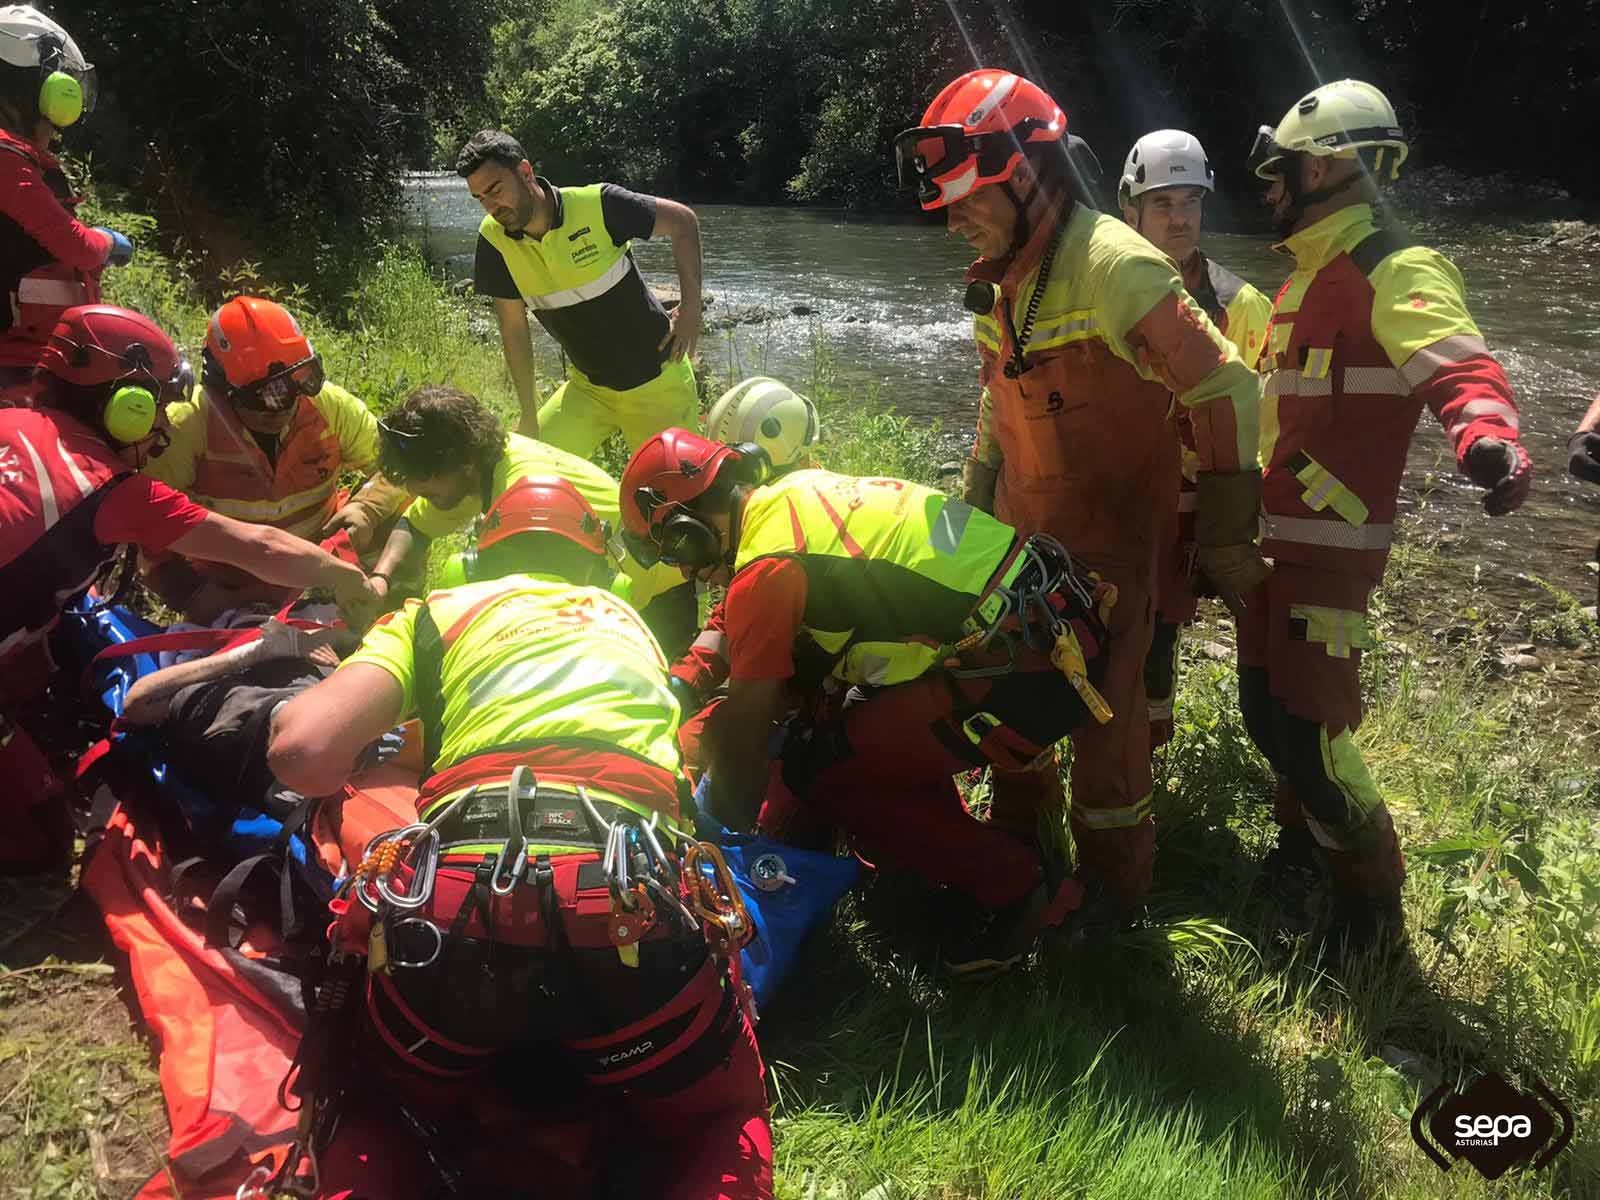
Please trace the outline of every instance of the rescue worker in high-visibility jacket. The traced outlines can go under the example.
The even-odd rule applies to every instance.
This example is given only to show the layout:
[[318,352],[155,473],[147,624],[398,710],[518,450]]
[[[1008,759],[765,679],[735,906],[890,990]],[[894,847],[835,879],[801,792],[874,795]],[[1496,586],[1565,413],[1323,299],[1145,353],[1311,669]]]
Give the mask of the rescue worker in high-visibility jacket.
[[[204,350],[202,377],[190,400],[168,409],[170,444],[144,467],[146,473],[212,510],[245,523],[272,525],[309,541],[323,541],[345,532],[355,553],[371,565],[385,535],[410,497],[377,474],[378,419],[357,397],[325,378],[322,360],[289,311],[261,297],[243,296],[228,301],[211,316]],[[194,621],[208,623],[224,610],[257,601],[273,602],[280,595],[253,580],[167,554],[146,563],[146,580],[167,605]],[[353,495],[341,482],[348,472],[370,477]]]
[[1263,551],[1275,561],[1275,572],[1251,597],[1239,629],[1240,697],[1247,728],[1279,777],[1275,809],[1282,828],[1272,867],[1310,866],[1314,852],[1330,873],[1335,899],[1326,924],[1330,942],[1367,942],[1399,930],[1403,859],[1389,814],[1352,739],[1362,715],[1359,681],[1360,652],[1371,645],[1366,605],[1386,566],[1408,447],[1424,407],[1433,412],[1452,442],[1458,468],[1488,492],[1483,505],[1492,516],[1516,510],[1529,493],[1531,469],[1509,383],[1466,308],[1461,273],[1445,257],[1373,222],[1377,183],[1395,178],[1409,148],[1389,100],[1369,83],[1345,80],[1318,87],[1292,107],[1275,128],[1262,126],[1251,159],[1295,270],[1277,296],[1263,361]]
[[[426,560],[430,541],[466,529],[475,518],[487,515],[497,497],[529,475],[553,475],[569,480],[612,529],[621,526],[616,481],[590,461],[533,438],[506,432],[498,416],[476,397],[447,386],[427,385],[412,392],[379,422],[383,474],[416,496],[389,533],[372,575],[379,592],[388,592],[391,580],[412,576]],[[693,590],[671,568],[641,566],[620,545],[612,548],[620,574],[616,587],[641,614],[670,655],[682,653],[698,629],[698,610]]]
[[[455,167],[486,214],[480,224],[473,273],[475,291],[493,299],[504,354],[522,409],[518,432],[588,458],[612,432],[620,432],[631,450],[662,428],[696,421],[699,399],[692,364],[701,326],[701,248],[697,216],[687,205],[606,183],[563,188],[536,174],[523,148],[506,133],[484,129],[466,142]],[[669,313],[646,285],[633,260],[630,241],[662,236],[671,242],[680,288],[680,301]],[[547,400],[537,402],[528,311],[562,347],[568,376]]]
[[[473,1195],[519,1195],[531,1176],[553,1195],[646,1194],[673,1200],[771,1200],[771,1137],[760,1057],[726,942],[718,946],[712,917],[684,919],[701,868],[678,858],[693,841],[679,803],[686,798],[676,737],[679,716],[661,650],[635,611],[603,589],[612,573],[603,522],[570,481],[552,475],[521,478],[493,502],[478,542],[478,582],[429,594],[382,618],[332,676],[284,704],[273,716],[267,760],[280,783],[308,796],[338,792],[364,748],[408,715],[420,717],[429,775],[418,798],[419,818],[436,826],[437,879],[397,923],[380,905],[370,924],[389,928],[387,955],[410,969],[390,971],[372,955],[367,993],[370,1056],[391,1085],[456,1136]],[[562,1088],[547,1109],[569,1127],[594,1114],[589,1167],[611,1183],[576,1187],[584,1166],[563,1154],[546,1163],[525,1129],[485,1138],[472,1098],[482,1090],[492,1113],[496,1076],[525,1104],[528,1084]],[[362,905],[353,905],[333,930],[335,944],[364,953],[373,943]],[[629,1154],[607,1154],[604,1129],[628,1128]],[[541,1065],[536,1077],[489,1068],[512,1055],[519,1066]],[[426,962],[408,960],[418,935],[438,946]],[[577,1129],[561,1148],[576,1151],[589,1135]],[[502,1153],[511,1142],[530,1145],[527,1156]]]
[[[1180,267],[1185,288],[1252,369],[1258,358],[1273,305],[1256,287],[1207,257],[1200,247],[1205,195],[1215,190],[1215,173],[1199,140],[1183,130],[1167,129],[1150,132],[1137,140],[1127,155],[1119,185],[1118,202],[1124,219]],[[1192,585],[1197,462],[1193,434],[1184,411],[1177,416],[1184,448],[1178,505],[1162,544],[1158,565],[1157,614],[1152,646],[1145,665],[1144,678],[1150,716],[1152,751],[1172,739],[1180,627],[1194,620],[1199,606]]]
[[[1268,571],[1255,546],[1259,492],[1257,417],[1260,382],[1187,291],[1170,260],[1123,222],[1073,202],[1062,141],[1067,121],[1059,106],[1035,84],[1005,70],[970,71],[943,89],[917,127],[895,139],[902,184],[916,188],[925,210],[947,209],[950,228],[967,239],[981,256],[968,272],[967,307],[974,311],[981,383],[977,440],[965,474],[965,497],[1026,533],[1051,533],[1119,589],[1104,693],[1115,719],[1081,729],[1074,739],[1071,822],[1081,874],[1102,884],[1111,910],[1133,908],[1150,887],[1154,852],[1148,717],[1142,672],[1152,636],[1157,555],[1176,504],[1181,455],[1172,397],[1191,416],[1198,460],[1197,562],[1231,609]],[[1035,772],[995,772],[993,818],[1025,836],[1033,836],[1041,811],[1062,804],[1059,772],[1050,762]]]
[[991,764],[1024,768],[1091,715],[1107,649],[1095,588],[1051,537],[1028,538],[969,504],[905,480],[845,476],[819,469],[799,469],[772,480],[767,454],[753,442],[730,447],[677,428],[646,441],[624,471],[621,490],[625,536],[637,558],[676,564],[688,578],[722,585],[729,694],[709,732],[713,807],[724,822],[740,830],[753,826],[770,777],[772,725],[800,703],[809,710],[783,750],[783,780],[799,800],[930,880],[967,891],[982,911],[972,932],[944,947],[946,964],[958,974],[1003,971],[1027,956],[1040,933],[1074,908],[1082,892],[1073,881],[1047,880],[1034,847],[970,816],[960,799],[952,775]]

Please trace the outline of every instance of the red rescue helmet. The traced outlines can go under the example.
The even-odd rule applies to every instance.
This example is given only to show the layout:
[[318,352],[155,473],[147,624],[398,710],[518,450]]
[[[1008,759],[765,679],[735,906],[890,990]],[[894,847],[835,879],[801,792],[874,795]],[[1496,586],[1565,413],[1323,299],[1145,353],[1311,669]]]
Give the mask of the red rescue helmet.
[[619,498],[626,544],[634,558],[647,567],[659,561],[688,566],[710,565],[720,548],[720,537],[692,511],[691,505],[721,483],[757,486],[771,475],[770,461],[760,446],[750,443],[731,445],[716,442],[682,428],[669,428],[646,441],[633,455],[622,475]]
[[1047,93],[1025,78],[1003,69],[975,69],[948,84],[931,103],[918,127],[901,132],[894,142],[900,186],[916,189],[922,208],[931,211],[953,204],[981,186],[1009,181],[1030,145],[1060,142],[1066,137],[1067,117]]
[[85,389],[104,388],[104,401],[97,400],[99,421],[116,443],[133,444],[147,438],[154,428],[158,412],[171,402],[187,400],[193,387],[193,371],[169,337],[150,318],[127,309],[105,304],[75,306],[64,311],[38,356],[38,370],[63,383]]
[[611,530],[569,480],[554,476],[522,477],[497,498],[486,514],[477,542],[480,551],[513,536],[537,533],[561,536],[587,552],[604,557]]
[[243,295],[225,303],[210,319],[203,355],[203,383],[224,393],[235,406],[280,413],[298,401],[299,396],[316,396],[325,383],[322,361],[292,315],[283,307],[267,299]]

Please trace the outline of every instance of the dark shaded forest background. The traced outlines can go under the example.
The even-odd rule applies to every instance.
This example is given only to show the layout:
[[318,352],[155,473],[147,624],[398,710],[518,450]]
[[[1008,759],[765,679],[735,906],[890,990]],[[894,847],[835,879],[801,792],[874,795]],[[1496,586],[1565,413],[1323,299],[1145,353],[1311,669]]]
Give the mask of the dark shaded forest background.
[[1600,0],[1189,0],[1015,0],[276,0],[66,0],[47,6],[74,33],[102,76],[103,104],[67,144],[92,160],[95,176],[196,223],[231,224],[257,238],[286,234],[344,241],[393,227],[403,170],[448,167],[462,137],[484,124],[510,129],[558,183],[604,178],[689,199],[913,209],[894,189],[888,147],[947,79],[977,63],[1018,68],[1051,91],[1112,172],[1139,132],[1179,124],[1200,135],[1237,204],[1253,198],[1243,165],[1252,134],[1320,81],[1361,75],[1389,93],[1413,142],[1413,163],[1550,180],[1592,211],[1600,200]]

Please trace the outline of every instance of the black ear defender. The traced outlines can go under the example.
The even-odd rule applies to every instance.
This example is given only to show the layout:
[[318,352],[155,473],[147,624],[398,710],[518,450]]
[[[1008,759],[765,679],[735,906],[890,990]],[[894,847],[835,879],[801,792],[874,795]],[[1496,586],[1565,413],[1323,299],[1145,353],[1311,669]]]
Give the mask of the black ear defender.
[[760,486],[770,481],[773,471],[771,460],[765,448],[754,442],[737,443],[732,448],[737,457],[730,465],[734,472],[733,479],[736,485],[755,487]]
[[671,515],[661,526],[659,532],[660,560],[670,565],[694,568],[711,566],[723,558],[722,540],[716,530],[707,522],[685,510]]

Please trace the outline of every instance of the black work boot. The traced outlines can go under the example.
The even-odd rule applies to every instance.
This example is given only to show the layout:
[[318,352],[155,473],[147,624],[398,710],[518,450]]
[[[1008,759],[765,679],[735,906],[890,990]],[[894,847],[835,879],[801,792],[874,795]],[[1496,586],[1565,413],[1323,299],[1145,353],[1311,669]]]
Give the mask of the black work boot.
[[1317,860],[1315,840],[1304,826],[1280,826],[1276,843],[1263,860],[1261,870],[1261,886],[1282,916],[1285,927],[1302,932],[1312,926],[1312,901],[1321,884],[1321,871]]
[[1321,939],[1325,948],[1338,957],[1375,950],[1394,951],[1403,947],[1407,940],[1400,892],[1396,891],[1382,896],[1334,895],[1329,908]]
[[1006,972],[1029,956],[1045,926],[1050,909],[1051,893],[1042,879],[1020,898],[1003,908],[982,910],[968,935],[944,953],[945,966],[952,974],[962,978],[981,978]]

